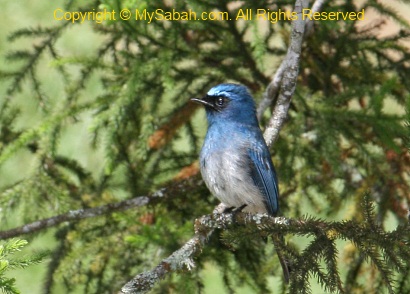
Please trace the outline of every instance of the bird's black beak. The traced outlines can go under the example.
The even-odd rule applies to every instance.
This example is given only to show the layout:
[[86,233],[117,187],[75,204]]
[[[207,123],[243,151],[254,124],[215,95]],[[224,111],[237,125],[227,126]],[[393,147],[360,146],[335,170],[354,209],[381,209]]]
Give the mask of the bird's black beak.
[[202,98],[191,98],[190,100],[196,103],[199,103],[204,105],[205,106],[209,107],[213,109],[215,109],[215,105],[207,99],[207,96],[206,96]]

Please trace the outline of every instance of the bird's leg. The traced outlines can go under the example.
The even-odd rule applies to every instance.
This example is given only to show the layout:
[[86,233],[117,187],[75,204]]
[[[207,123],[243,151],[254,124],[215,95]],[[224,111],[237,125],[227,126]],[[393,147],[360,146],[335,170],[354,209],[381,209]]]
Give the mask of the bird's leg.
[[230,213],[237,207],[232,206],[230,207],[225,207],[225,208],[222,213]]
[[224,211],[222,212],[225,213],[231,213],[231,212],[235,214],[240,212],[248,205],[246,204],[241,205],[243,206],[237,207],[226,207]]
[[237,213],[242,211],[247,205],[248,204],[243,204],[243,205],[233,210],[234,213]]

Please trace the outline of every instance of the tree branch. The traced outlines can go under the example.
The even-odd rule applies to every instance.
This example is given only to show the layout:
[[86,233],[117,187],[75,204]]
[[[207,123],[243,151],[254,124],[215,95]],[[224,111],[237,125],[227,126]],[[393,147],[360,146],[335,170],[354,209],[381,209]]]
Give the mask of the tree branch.
[[[298,74],[300,57],[303,38],[305,34],[312,29],[312,22],[309,22],[309,19],[303,20],[301,13],[303,9],[308,7],[308,1],[304,0],[296,0],[294,11],[298,13],[298,18],[292,24],[292,30],[290,44],[287,54],[267,87],[262,100],[257,109],[257,116],[260,121],[264,111],[271,105],[275,103],[271,118],[264,133],[264,137],[268,146],[271,146],[277,138],[280,130],[287,116],[290,102],[296,87],[296,82]],[[316,0],[312,7],[312,12],[320,11],[325,1],[326,0]]]
[[[312,254],[316,255],[311,271],[323,275],[322,280],[335,289],[343,289],[337,269],[334,262],[328,259],[329,251],[335,252],[334,240],[339,239],[352,242],[366,259],[371,260],[378,270],[385,273],[385,282],[389,285],[391,281],[387,274],[387,263],[378,258],[377,250],[386,251],[389,256],[393,256],[396,248],[401,248],[401,254],[400,258],[390,260],[389,266],[399,268],[408,263],[410,251],[405,245],[410,231],[409,226],[399,226],[394,231],[386,232],[380,224],[375,224],[373,215],[364,222],[346,221],[336,222],[307,217],[300,219],[289,219],[282,217],[274,217],[267,214],[253,214],[241,212],[221,213],[215,211],[211,214],[203,216],[195,221],[195,235],[179,249],[160,262],[153,270],[141,273],[124,285],[120,293],[129,294],[146,293],[168,274],[172,272],[185,270],[190,271],[195,265],[193,258],[201,252],[209,237],[215,229],[228,230],[237,228],[241,226],[252,232],[260,232],[263,236],[287,233],[310,236],[315,238],[301,254],[286,246],[281,249],[293,256],[294,268],[294,273],[291,277],[292,285],[296,287],[301,278],[301,272],[306,276],[306,260],[310,258]],[[325,258],[327,273],[320,270],[320,258]],[[368,248],[370,243],[370,248],[378,248],[376,251]],[[332,279],[337,283],[332,283]]]
[[125,284],[119,293],[128,294],[146,293],[158,282],[162,279],[169,273],[176,271],[187,270],[189,271],[196,266],[193,259],[199,252],[200,253],[206,242],[215,229],[227,229],[235,225],[242,225],[253,224],[257,226],[263,221],[271,224],[287,224],[288,220],[282,217],[273,217],[266,214],[259,214],[239,213],[235,212],[231,213],[223,213],[215,212],[212,214],[203,216],[195,221],[195,235],[179,249],[166,258],[161,261],[153,270],[141,273]]
[[48,218],[42,219],[10,230],[0,231],[0,240],[16,237],[21,235],[33,233],[45,229],[56,226],[67,221],[78,221],[84,219],[90,218],[125,210],[150,204],[152,205],[164,201],[164,199],[172,199],[173,196],[177,195],[181,195],[181,191],[192,191],[196,188],[202,186],[202,181],[196,175],[195,169],[194,171],[188,171],[181,175],[168,185],[146,196],[140,196],[130,199],[118,202],[108,204],[92,208],[72,210],[65,213]]
[[59,225],[63,222],[70,221],[76,221],[84,219],[103,215],[109,213],[126,210],[135,207],[146,205],[156,198],[161,197],[159,193],[155,194],[155,193],[151,196],[142,196],[119,202],[88,209],[84,209],[72,210],[66,213],[40,220],[12,229],[5,231],[0,231],[0,240],[15,237],[26,234],[32,233],[51,227]]
[[120,293],[146,293],[160,280],[164,278],[167,273],[175,271],[182,270],[186,267],[189,271],[195,266],[192,258],[199,252],[200,252],[204,244],[204,240],[199,235],[195,235],[178,250],[176,251],[167,258],[161,261],[159,265],[150,271],[139,274],[126,284],[122,288]]
[[[288,111],[291,99],[296,88],[296,83],[299,70],[299,63],[303,38],[305,30],[305,22],[302,17],[302,10],[308,7],[308,0],[297,0],[294,9],[298,16],[297,20],[292,22],[292,30],[290,43],[286,57],[284,61],[284,66],[281,65],[282,78],[279,95],[270,120],[264,133],[264,137],[267,144],[269,147],[277,139],[280,130],[287,116]],[[270,83],[267,90],[271,96],[274,88]]]

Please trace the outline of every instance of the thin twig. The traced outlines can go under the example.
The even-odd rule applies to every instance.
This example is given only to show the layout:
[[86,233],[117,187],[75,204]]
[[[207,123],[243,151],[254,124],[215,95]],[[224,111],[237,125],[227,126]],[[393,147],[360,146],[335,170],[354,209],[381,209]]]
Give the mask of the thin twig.
[[191,191],[201,186],[202,180],[195,176],[195,174],[191,174],[191,176],[182,178],[146,196],[139,196],[126,200],[91,208],[72,210],[65,213],[33,222],[10,230],[0,231],[0,240],[16,237],[21,235],[28,234],[56,226],[66,221],[74,222],[84,219],[91,218],[119,211],[129,210],[130,209],[136,207],[144,206],[149,204],[152,205],[162,202],[166,199],[170,199],[176,195],[180,195],[182,191]]
[[141,196],[135,198],[119,202],[101,206],[93,208],[85,209],[71,210],[66,213],[40,220],[12,229],[5,231],[0,231],[0,240],[5,239],[11,238],[23,235],[32,233],[51,227],[56,226],[64,222],[69,221],[76,221],[88,218],[94,217],[113,212],[127,210],[136,207],[146,205],[152,201],[155,197]]
[[[311,9],[312,13],[318,12],[321,11],[321,10],[323,6],[326,1],[327,0],[316,0],[312,6]],[[305,31],[306,29],[305,34],[309,34],[313,28],[313,23],[311,19],[308,18],[307,17],[305,27],[306,25]]]
[[308,0],[297,0],[295,6],[294,10],[297,14],[298,18],[292,22],[292,28],[290,44],[286,57],[284,61],[285,62],[279,95],[270,120],[268,123],[264,133],[264,137],[267,144],[269,147],[277,139],[280,130],[287,116],[291,99],[296,88],[296,83],[299,70],[299,63],[303,38],[305,30],[305,21],[302,17],[302,10],[308,7]]
[[267,87],[266,91],[264,92],[262,101],[260,102],[258,107],[257,110],[257,116],[259,121],[260,121],[264,112],[269,106],[273,104],[274,99],[276,98],[277,94],[279,91],[286,64],[287,59],[285,58],[280,65],[271,81]]
[[[271,105],[275,105],[271,118],[265,131],[264,136],[268,146],[271,146],[278,136],[281,128],[286,118],[291,99],[296,87],[296,81],[299,69],[299,62],[303,38],[304,35],[312,30],[312,22],[307,18],[305,21],[301,16],[301,11],[308,6],[308,1],[304,1],[297,0],[294,11],[298,13],[298,18],[292,24],[292,31],[290,45],[286,56],[280,65],[268,86],[258,107],[257,112],[257,117],[260,120],[265,110]],[[320,11],[326,0],[316,0],[311,9],[312,13]],[[284,78],[285,72],[287,76]]]

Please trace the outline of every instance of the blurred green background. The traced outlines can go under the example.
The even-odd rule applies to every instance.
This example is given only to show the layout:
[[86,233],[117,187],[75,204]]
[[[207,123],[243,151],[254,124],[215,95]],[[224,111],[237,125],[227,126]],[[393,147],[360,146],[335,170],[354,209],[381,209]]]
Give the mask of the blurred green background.
[[[0,11],[0,67],[11,69],[19,64],[11,64],[5,61],[4,57],[10,50],[30,47],[36,44],[31,40],[23,39],[10,43],[7,38],[15,30],[28,27],[47,26],[53,26],[57,21],[53,17],[54,10],[59,7],[59,1],[40,1],[3,1]],[[102,151],[87,149],[88,144],[83,143],[90,140],[88,129],[90,119],[83,116],[81,122],[66,130],[63,134],[59,148],[60,153],[78,159],[92,170],[100,171],[104,157]],[[105,38],[91,30],[92,22],[86,22],[80,25],[71,25],[65,32],[63,37],[54,46],[62,56],[92,56]],[[25,175],[29,173],[34,164],[32,156],[26,151],[19,151],[18,155],[7,161],[0,169],[0,188],[6,186],[19,179],[24,179]],[[46,58],[42,58],[41,62],[38,66],[38,75],[51,81],[43,86],[47,89],[49,105],[58,105],[60,97],[63,93],[65,85],[62,80],[55,78],[56,65]],[[40,293],[42,278],[45,272],[45,264],[33,266],[27,271],[16,270],[9,274],[17,277],[17,285],[23,293]],[[18,123],[22,128],[36,125],[40,115],[37,102],[31,97],[32,93],[25,89],[12,97],[24,110],[24,115],[19,118]],[[222,286],[222,280],[217,270],[209,263],[206,273],[205,293],[217,293]],[[27,252],[33,250],[51,248],[55,245],[53,239],[53,229],[31,242]],[[93,97],[101,94],[102,90],[97,81],[99,75],[94,75],[87,85],[87,92],[84,92],[82,99],[87,99],[87,94]],[[8,83],[0,83],[0,100],[4,98]],[[6,223],[1,224],[1,229],[10,228],[15,226],[12,219],[8,219]],[[410,15],[410,9],[406,6],[397,6],[403,15]],[[278,278],[273,278],[269,281],[273,290],[280,283]],[[391,112],[402,111],[397,105],[391,104],[387,110]],[[348,204],[344,210],[336,218],[348,215],[349,209]],[[251,289],[244,287],[236,293],[253,293]],[[398,29],[392,24],[385,33],[390,34]],[[302,238],[298,244],[302,247],[309,242]],[[306,213],[316,214],[314,209],[306,209]],[[313,293],[323,293],[317,288]],[[74,74],[78,69],[73,66],[72,70]],[[340,242],[340,249],[347,244]],[[391,221],[391,227],[395,226],[395,222]],[[306,207],[310,206],[306,202]]]
[[[55,9],[62,6],[62,1],[48,1],[37,0],[33,1],[2,1],[0,12],[0,67],[10,70],[19,67],[18,63],[11,64],[4,59],[5,55],[12,50],[27,49],[35,46],[37,42],[23,38],[11,43],[7,40],[10,33],[23,28],[35,28],[39,26],[48,27],[56,24],[53,15]],[[72,26],[66,30],[64,35],[55,45],[58,52],[63,56],[92,55],[104,39],[93,31],[90,22],[86,22],[81,25]],[[103,160],[103,154],[95,151],[90,155],[89,145],[83,143],[89,140],[89,133],[86,127],[87,119],[83,123],[77,124],[65,132],[62,137],[62,141],[60,145],[61,153],[80,159],[92,169],[98,171],[101,167]],[[34,159],[27,150],[22,150],[13,158],[0,167],[0,187],[4,187],[28,175],[35,164]],[[42,285],[46,271],[46,263],[31,266],[28,270],[16,270],[9,272],[8,276],[16,277],[18,286],[22,293],[41,293]],[[49,59],[43,57],[38,65],[38,72],[39,76],[51,82],[44,84],[45,90],[49,93],[47,103],[58,105],[60,97],[63,93],[64,83],[55,76],[55,67]],[[38,103],[33,98],[33,94],[25,88],[19,93],[13,95],[13,100],[24,109],[23,115],[19,117],[17,125],[23,128],[38,125],[39,118]],[[32,251],[48,249],[52,249],[55,245],[53,234],[55,230],[51,230],[31,242],[20,255],[25,255]],[[94,76],[89,83],[87,92],[93,96],[101,94],[101,89],[97,80],[98,76]],[[3,103],[9,83],[0,82],[0,103]],[[7,223],[1,223],[1,229],[11,228],[16,226],[12,219],[7,219]],[[62,289],[56,289],[56,293],[65,293]],[[72,67],[72,72],[75,76],[76,68]]]

